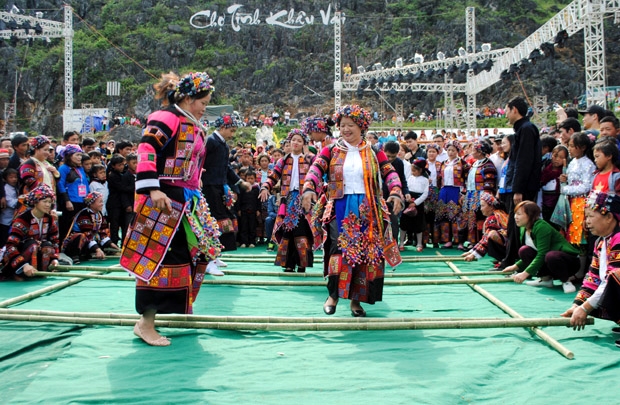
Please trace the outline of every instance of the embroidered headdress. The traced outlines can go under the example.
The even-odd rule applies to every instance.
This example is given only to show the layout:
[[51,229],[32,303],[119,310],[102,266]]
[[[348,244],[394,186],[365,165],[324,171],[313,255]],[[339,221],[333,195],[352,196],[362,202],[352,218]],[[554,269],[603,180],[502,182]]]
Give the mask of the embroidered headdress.
[[436,143],[431,143],[426,145],[426,149],[428,152],[428,149],[433,149],[439,152],[440,148],[438,144]]
[[364,133],[367,131],[372,121],[370,113],[366,111],[358,105],[347,105],[342,107],[336,112],[335,117],[335,121],[337,125],[340,125],[341,120],[343,117],[347,117],[353,120],[356,125],[362,129],[360,130]]
[[102,193],[96,191],[92,191],[85,197],[84,198],[84,204],[87,206],[89,206],[96,200],[100,197],[104,196],[103,195]]
[[293,137],[293,136],[297,135],[301,137],[305,145],[309,143],[309,137],[300,129],[292,129],[288,134],[286,139],[287,141],[291,141]]
[[459,141],[457,140],[452,140],[445,142],[444,147],[447,150],[450,146],[454,147],[457,151],[459,154],[462,150],[462,147]]
[[51,187],[45,184],[42,184],[34,189],[26,195],[26,204],[31,207],[33,207],[40,201],[47,198],[51,198],[55,202],[55,194]]
[[301,128],[304,133],[308,135],[313,132],[324,133],[330,136],[332,135],[330,126],[334,126],[334,122],[330,119],[325,118],[321,117],[308,117],[301,122]]
[[30,144],[34,149],[38,149],[45,145],[46,144],[50,144],[51,142],[49,138],[47,136],[43,135],[39,135],[30,140]]
[[492,146],[488,143],[484,141],[476,141],[473,145],[474,149],[484,155],[489,155],[492,151]]
[[215,88],[213,86],[213,81],[206,72],[191,72],[179,80],[176,86],[175,92],[187,96],[194,96],[202,92],[213,92]]
[[593,190],[589,195],[586,202],[586,207],[592,210],[599,211],[603,215],[608,214],[606,213],[611,212],[618,221],[620,221],[620,196],[611,196],[604,192]]

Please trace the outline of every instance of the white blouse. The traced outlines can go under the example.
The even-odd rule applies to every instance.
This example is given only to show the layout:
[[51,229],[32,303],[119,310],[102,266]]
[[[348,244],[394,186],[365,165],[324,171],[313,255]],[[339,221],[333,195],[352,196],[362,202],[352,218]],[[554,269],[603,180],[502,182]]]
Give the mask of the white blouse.
[[365,188],[363,174],[363,165],[360,152],[358,147],[355,147],[349,144],[345,140],[345,143],[348,149],[343,166],[344,195],[353,194],[365,194]]
[[424,202],[428,196],[429,192],[429,179],[424,176],[420,175],[421,176],[411,176],[411,178],[407,179],[407,185],[410,193],[422,193],[419,197],[414,200],[415,205],[418,206]]
[[291,191],[298,190],[300,189],[299,178],[299,159],[301,155],[297,155],[291,154],[291,156],[293,159],[293,163],[291,175],[290,189]]

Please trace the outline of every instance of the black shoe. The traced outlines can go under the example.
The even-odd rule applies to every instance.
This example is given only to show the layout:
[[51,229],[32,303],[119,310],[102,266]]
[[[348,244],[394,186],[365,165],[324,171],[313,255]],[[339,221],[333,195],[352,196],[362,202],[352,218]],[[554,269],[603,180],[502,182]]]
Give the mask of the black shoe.
[[620,348],[620,340],[616,340],[615,345]]
[[[330,315],[331,315],[335,314],[336,310],[336,305],[328,305],[325,303],[323,307],[325,314]],[[326,301],[327,303],[327,300]]]
[[359,309],[353,310],[352,308],[351,313],[353,317],[366,317],[366,313],[364,309]]
[[300,273],[305,273],[306,271],[306,269],[304,268],[299,268],[298,266],[297,272]]
[[77,256],[71,258],[73,263],[73,265],[77,265],[81,263],[80,258]]
[[287,272],[294,272],[294,269],[290,268],[286,268],[282,271]]
[[620,327],[613,327],[612,329],[612,333],[615,334],[620,334]]

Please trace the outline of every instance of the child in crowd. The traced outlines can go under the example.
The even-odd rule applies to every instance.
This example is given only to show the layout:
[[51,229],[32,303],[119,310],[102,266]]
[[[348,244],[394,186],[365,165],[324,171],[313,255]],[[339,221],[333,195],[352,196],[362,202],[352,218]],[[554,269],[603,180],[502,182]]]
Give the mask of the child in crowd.
[[97,192],[91,192],[84,199],[86,207],[77,214],[72,225],[70,234],[63,242],[62,251],[73,259],[73,263],[77,264],[84,260],[89,260],[92,256],[101,260],[105,259],[105,254],[104,249],[115,253],[120,251],[117,245],[111,242],[109,235],[109,230],[107,222],[101,211],[104,206],[102,193]]
[[586,242],[586,233],[583,226],[585,214],[586,197],[591,189],[595,168],[596,168],[592,160],[592,148],[590,139],[586,133],[579,132],[572,135],[569,141],[568,148],[569,154],[573,158],[567,168],[567,173],[560,176],[560,181],[567,184],[561,185],[561,192],[569,198],[572,217],[572,222],[569,227],[567,240],[572,244],[585,246]]
[[87,177],[87,182],[88,180],[89,184],[92,179],[90,176],[91,168],[92,170],[93,163],[89,154],[87,153],[83,153],[82,156],[82,166]]
[[3,171],[2,175],[4,182],[4,193],[6,201],[6,207],[0,211],[0,248],[5,245],[9,234],[9,230],[11,226],[18,201],[18,193],[17,189],[18,183],[18,178],[19,174],[17,170],[12,168],[8,168]]
[[132,223],[135,216],[134,208],[135,194],[135,187],[137,163],[137,154],[131,153],[126,156],[126,164],[127,170],[122,176],[121,182],[122,186],[121,202],[124,213],[124,225],[122,229],[122,240],[124,240],[128,226]]
[[93,166],[97,164],[105,164],[103,155],[102,154],[99,150],[93,150],[88,152],[88,154],[90,157]]
[[273,161],[269,166],[269,170],[273,169],[273,167],[278,161],[280,159],[284,156],[284,153],[282,149],[278,148],[276,149],[274,149],[272,153],[272,161]]
[[119,245],[119,228],[125,228],[124,221],[124,211],[120,197],[122,194],[122,174],[125,168],[125,158],[119,154],[115,154],[110,158],[109,171],[107,179],[109,194],[114,198],[109,198],[106,205],[110,227],[110,236],[112,243]]
[[268,244],[267,251],[275,251],[275,244],[272,239],[273,232],[274,226],[277,216],[279,206],[280,196],[280,188],[278,183],[272,190],[267,202],[267,216],[265,220],[265,227],[266,239]]
[[239,230],[239,242],[241,248],[249,247],[251,248],[255,247],[256,236],[257,218],[260,214],[259,187],[256,181],[256,174],[252,169],[246,172],[245,181],[249,183],[252,187],[249,191],[241,190],[240,192],[238,204]]
[[616,166],[618,159],[619,151],[617,146],[615,140],[604,136],[597,141],[593,149],[594,162],[597,168],[592,186],[592,191],[602,192],[612,196],[620,194],[620,170]]
[[268,180],[269,169],[270,159],[268,155],[266,154],[262,154],[258,156],[257,161],[259,169],[260,179],[259,183],[261,184]]
[[411,165],[411,170],[412,176],[407,179],[407,184],[409,193],[406,197],[409,206],[404,210],[400,223],[400,239],[399,249],[403,252],[405,237],[407,233],[415,234],[417,242],[417,252],[422,252],[423,248],[423,242],[422,237],[426,226],[425,219],[424,202],[428,196],[429,190],[429,185],[427,165],[427,161],[423,158],[416,158]]
[[544,166],[541,175],[541,191],[540,189],[541,199],[542,215],[544,220],[548,222],[558,230],[558,226],[550,222],[551,217],[553,213],[560,195],[560,184],[559,177],[566,169],[566,163],[568,156],[568,149],[562,145],[557,145],[553,150],[551,154],[551,158],[548,164]]
[[100,164],[94,164],[91,170],[91,177],[90,190],[98,192],[102,194],[104,204],[102,208],[102,213],[107,219],[107,210],[106,206],[108,200],[109,192],[106,179],[106,169],[104,165]]

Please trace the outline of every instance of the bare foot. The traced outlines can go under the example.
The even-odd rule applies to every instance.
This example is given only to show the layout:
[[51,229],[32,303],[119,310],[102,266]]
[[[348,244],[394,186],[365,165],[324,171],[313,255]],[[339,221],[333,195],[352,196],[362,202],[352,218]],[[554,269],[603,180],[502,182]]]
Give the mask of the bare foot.
[[142,339],[146,343],[152,346],[168,346],[171,344],[170,340],[162,336],[152,327],[147,326],[143,320],[144,319],[140,319],[134,327],[134,334]]

